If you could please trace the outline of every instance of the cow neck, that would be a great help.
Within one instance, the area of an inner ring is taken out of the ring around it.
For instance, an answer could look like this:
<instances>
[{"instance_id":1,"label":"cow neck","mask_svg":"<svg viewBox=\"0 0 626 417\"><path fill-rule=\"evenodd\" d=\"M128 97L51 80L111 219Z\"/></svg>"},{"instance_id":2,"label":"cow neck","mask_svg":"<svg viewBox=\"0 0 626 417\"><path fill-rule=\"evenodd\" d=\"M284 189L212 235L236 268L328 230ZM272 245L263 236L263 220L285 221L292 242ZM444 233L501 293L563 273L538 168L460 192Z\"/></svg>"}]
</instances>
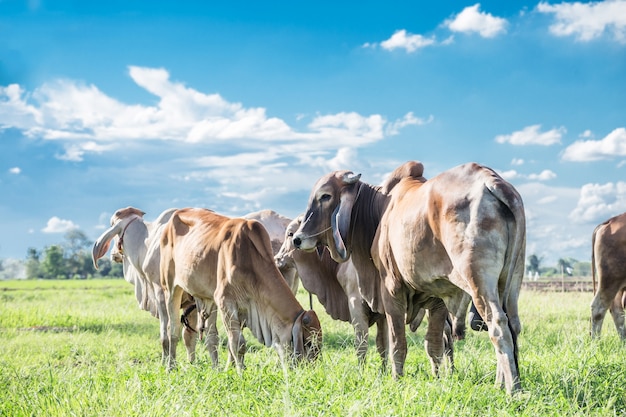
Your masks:
<instances>
[{"instance_id":1,"label":"cow neck","mask_svg":"<svg viewBox=\"0 0 626 417\"><path fill-rule=\"evenodd\" d=\"M348 242L353 252L360 253L368 258L370 257L370 249L383 214L389 200L388 196L380 192L380 187L373 186L369 184L361 182L359 188L352 211L350 229L350 242Z\"/></svg>"},{"instance_id":2,"label":"cow neck","mask_svg":"<svg viewBox=\"0 0 626 417\"><path fill-rule=\"evenodd\" d=\"M117 248L119 252L123 255L124 254L123 247L123 242L125 233L128 228L134 221L138 219L137 215L126 224L121 233L119 238Z\"/></svg>"}]
</instances>

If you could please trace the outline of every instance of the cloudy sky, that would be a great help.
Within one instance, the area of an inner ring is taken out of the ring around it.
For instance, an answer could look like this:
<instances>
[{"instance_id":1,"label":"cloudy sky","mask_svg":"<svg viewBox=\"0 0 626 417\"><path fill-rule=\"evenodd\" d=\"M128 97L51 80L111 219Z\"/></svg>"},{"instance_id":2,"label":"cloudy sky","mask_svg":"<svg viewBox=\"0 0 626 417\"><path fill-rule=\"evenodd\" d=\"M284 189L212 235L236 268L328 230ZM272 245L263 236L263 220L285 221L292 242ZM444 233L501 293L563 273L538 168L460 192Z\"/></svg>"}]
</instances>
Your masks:
<instances>
[{"instance_id":1,"label":"cloudy sky","mask_svg":"<svg viewBox=\"0 0 626 417\"><path fill-rule=\"evenodd\" d=\"M144 210L149 221L169 207L202 206L235 217L267 207L292 218L304 210L311 187L320 176L337 169L354 170L368 183L380 183L391 170L406 160L422 160L427 178L464 162L476 161L496 169L522 193L528 221L528 253L543 257L547 266L566 256L589 261L591 233L597 224L626 210L626 1L577 2L365 1L268 2L224 1L220 2L0 0L0 258L25 258L28 247L42 248L60 242L68 229L79 228L95 241L116 209L131 205Z\"/></svg>"}]
</instances>

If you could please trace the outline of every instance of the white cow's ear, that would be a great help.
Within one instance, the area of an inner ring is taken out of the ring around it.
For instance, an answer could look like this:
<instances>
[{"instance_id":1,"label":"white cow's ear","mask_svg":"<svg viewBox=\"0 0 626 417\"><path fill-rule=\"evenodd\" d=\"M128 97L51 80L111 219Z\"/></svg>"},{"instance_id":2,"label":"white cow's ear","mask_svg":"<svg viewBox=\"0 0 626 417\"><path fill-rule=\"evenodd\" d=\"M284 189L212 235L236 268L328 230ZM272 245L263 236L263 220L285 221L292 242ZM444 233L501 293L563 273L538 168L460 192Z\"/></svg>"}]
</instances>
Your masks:
<instances>
[{"instance_id":1,"label":"white cow's ear","mask_svg":"<svg viewBox=\"0 0 626 417\"><path fill-rule=\"evenodd\" d=\"M111 240L119 233L120 229L120 222L117 222L103 233L95 242L92 251L92 257L93 263L95 268L98 269L97 261L101 258L108 252L110 245Z\"/></svg>"},{"instance_id":2,"label":"white cow's ear","mask_svg":"<svg viewBox=\"0 0 626 417\"><path fill-rule=\"evenodd\" d=\"M348 173L343 176L344 183L344 187L341 194L340 202L335 209L331 217L331 226L335 249L342 262L348 260L349 254L345 245L345 240L348 235L350 227L352 209L356 198L358 187L353 185L360 179L360 174L356 175ZM349 176L349 182L345 179Z\"/></svg>"}]
</instances>

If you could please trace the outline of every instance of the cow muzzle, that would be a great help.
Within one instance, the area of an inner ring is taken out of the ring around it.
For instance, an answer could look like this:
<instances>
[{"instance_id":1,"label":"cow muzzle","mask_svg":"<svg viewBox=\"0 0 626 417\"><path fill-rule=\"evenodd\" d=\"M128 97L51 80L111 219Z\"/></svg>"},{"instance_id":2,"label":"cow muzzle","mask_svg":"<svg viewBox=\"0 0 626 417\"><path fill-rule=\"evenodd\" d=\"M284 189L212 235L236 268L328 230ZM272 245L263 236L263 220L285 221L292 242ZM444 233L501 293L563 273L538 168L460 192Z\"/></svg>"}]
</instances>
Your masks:
<instances>
[{"instance_id":1,"label":"cow muzzle","mask_svg":"<svg viewBox=\"0 0 626 417\"><path fill-rule=\"evenodd\" d=\"M305 251L310 251L314 250L317 246L318 242L316 236L310 236L308 237L302 234L298 234L294 236L292 241L296 249L299 249Z\"/></svg>"}]
</instances>

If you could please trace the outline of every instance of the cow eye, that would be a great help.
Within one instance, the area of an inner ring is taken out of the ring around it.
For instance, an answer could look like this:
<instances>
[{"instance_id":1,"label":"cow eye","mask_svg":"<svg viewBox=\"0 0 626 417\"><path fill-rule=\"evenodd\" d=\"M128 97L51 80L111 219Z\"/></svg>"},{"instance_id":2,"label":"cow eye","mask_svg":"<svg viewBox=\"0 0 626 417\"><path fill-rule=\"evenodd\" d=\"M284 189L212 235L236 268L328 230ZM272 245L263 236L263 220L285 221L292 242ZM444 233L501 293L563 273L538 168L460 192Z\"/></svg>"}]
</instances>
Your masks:
<instances>
[{"instance_id":1,"label":"cow eye","mask_svg":"<svg viewBox=\"0 0 626 417\"><path fill-rule=\"evenodd\" d=\"M330 201L329 200L331 199L331 195L329 194L324 194L319 198L320 202Z\"/></svg>"},{"instance_id":2,"label":"cow eye","mask_svg":"<svg viewBox=\"0 0 626 417\"><path fill-rule=\"evenodd\" d=\"M287 237L293 237L294 233L292 232L288 232Z\"/></svg>"}]
</instances>

